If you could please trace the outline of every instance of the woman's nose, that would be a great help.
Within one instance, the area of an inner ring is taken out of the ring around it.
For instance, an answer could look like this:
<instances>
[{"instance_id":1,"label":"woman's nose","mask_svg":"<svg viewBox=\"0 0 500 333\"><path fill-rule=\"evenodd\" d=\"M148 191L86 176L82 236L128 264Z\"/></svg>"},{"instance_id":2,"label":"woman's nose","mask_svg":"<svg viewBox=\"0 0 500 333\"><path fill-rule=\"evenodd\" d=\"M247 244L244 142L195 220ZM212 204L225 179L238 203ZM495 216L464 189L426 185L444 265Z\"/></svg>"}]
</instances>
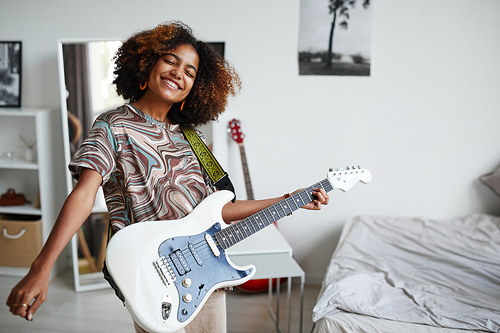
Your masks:
<instances>
[{"instance_id":1,"label":"woman's nose","mask_svg":"<svg viewBox=\"0 0 500 333\"><path fill-rule=\"evenodd\" d=\"M171 72L171 74L175 77L179 79L181 78L181 73L179 68L173 68Z\"/></svg>"}]
</instances>

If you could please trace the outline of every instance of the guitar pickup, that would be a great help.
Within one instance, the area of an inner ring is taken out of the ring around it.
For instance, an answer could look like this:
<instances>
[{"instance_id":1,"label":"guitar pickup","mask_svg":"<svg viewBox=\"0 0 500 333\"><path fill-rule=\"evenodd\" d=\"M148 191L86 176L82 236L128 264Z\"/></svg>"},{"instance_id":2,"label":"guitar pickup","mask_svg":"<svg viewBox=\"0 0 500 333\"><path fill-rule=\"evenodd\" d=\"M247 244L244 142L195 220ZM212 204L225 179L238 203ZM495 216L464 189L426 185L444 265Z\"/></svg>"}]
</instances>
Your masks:
<instances>
[{"instance_id":1,"label":"guitar pickup","mask_svg":"<svg viewBox=\"0 0 500 333\"><path fill-rule=\"evenodd\" d=\"M203 266L202 262L199 256L194 247L190 242L188 245L188 247L192 255L199 266Z\"/></svg>"},{"instance_id":2,"label":"guitar pickup","mask_svg":"<svg viewBox=\"0 0 500 333\"><path fill-rule=\"evenodd\" d=\"M180 275L183 275L191 271L191 269L184 256L184 255L181 250L180 251L179 249L169 254L169 256Z\"/></svg>"},{"instance_id":3,"label":"guitar pickup","mask_svg":"<svg viewBox=\"0 0 500 333\"><path fill-rule=\"evenodd\" d=\"M214 241L211 235L207 234L205 234L205 239L211 250L216 257L218 257L220 256L220 252L217 247L217 246Z\"/></svg>"}]
</instances>

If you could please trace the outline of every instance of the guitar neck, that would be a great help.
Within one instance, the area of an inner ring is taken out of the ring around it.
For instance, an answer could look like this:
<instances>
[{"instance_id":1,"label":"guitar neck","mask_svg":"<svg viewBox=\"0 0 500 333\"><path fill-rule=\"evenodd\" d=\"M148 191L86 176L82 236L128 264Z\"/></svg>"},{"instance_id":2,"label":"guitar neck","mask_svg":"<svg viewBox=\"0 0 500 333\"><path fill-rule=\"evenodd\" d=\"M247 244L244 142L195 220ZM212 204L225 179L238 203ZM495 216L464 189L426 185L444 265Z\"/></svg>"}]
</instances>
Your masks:
<instances>
[{"instance_id":1,"label":"guitar neck","mask_svg":"<svg viewBox=\"0 0 500 333\"><path fill-rule=\"evenodd\" d=\"M247 195L247 200L254 200L254 197L252 189L248 167L246 157L246 155L243 143L239 144L238 143L239 147L240 153L245 182Z\"/></svg>"},{"instance_id":2,"label":"guitar neck","mask_svg":"<svg viewBox=\"0 0 500 333\"><path fill-rule=\"evenodd\" d=\"M327 193L334 189L329 180L326 177L325 179L298 192L261 211L223 229L214 235L215 239L222 249L226 249L234 245L275 222L297 210L315 199L312 193L315 188L323 188Z\"/></svg>"}]
</instances>

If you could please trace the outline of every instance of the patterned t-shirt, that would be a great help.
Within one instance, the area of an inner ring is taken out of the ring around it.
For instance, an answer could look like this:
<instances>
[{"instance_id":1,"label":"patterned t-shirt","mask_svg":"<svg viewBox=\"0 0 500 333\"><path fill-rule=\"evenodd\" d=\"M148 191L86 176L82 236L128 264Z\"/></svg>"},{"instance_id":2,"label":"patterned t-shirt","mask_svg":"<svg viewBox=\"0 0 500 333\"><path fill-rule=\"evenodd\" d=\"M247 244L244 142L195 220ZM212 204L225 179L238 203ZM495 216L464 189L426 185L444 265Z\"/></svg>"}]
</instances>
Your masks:
<instances>
[{"instance_id":1,"label":"patterned t-shirt","mask_svg":"<svg viewBox=\"0 0 500 333\"><path fill-rule=\"evenodd\" d=\"M69 168L74 178L78 179L82 166L96 171L103 177L102 186L113 230L116 232L132 223L147 221L179 219L185 216L215 189L210 183L208 176L201 167L193 151L181 132L180 126L163 123L156 120L129 104L126 104L115 109L105 112L98 116L90 132L70 162Z\"/></svg>"}]
</instances>

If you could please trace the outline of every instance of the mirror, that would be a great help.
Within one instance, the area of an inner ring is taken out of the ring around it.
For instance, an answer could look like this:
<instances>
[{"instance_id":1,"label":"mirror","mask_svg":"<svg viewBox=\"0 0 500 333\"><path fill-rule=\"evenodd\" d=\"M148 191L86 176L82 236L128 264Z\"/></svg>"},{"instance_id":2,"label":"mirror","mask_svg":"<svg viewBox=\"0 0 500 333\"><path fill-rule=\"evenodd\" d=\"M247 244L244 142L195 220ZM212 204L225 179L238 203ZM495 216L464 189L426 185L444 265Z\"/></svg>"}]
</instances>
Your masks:
<instances>
[{"instance_id":1,"label":"mirror","mask_svg":"<svg viewBox=\"0 0 500 333\"><path fill-rule=\"evenodd\" d=\"M116 95L115 88L112 83L114 67L113 58L121 43L118 39L94 40L58 40L58 63L62 119L69 119L63 122L63 127L65 166L69 165L72 157L89 132L96 117L104 111L124 103L123 99ZM75 288L77 292L108 288L108 284L104 279L101 271L105 253L109 220L102 190L99 189L91 215L71 240L72 258ZM212 124L207 124L200 129L205 135L208 145L212 144ZM66 166L66 181L68 194L72 191L75 184ZM213 43L214 47L223 55L224 49L224 43Z\"/></svg>"},{"instance_id":2,"label":"mirror","mask_svg":"<svg viewBox=\"0 0 500 333\"><path fill-rule=\"evenodd\" d=\"M68 165L72 157L90 130L94 120L101 112L124 103L123 99L117 96L113 88L113 57L122 41L117 40L58 40L58 59L62 118L69 121L63 121L63 128L65 164ZM97 195L92 213L71 241L72 257L75 291L83 291L107 288L108 284L104 279L101 272L107 239L108 217L102 189ZM66 167L67 194L71 192L75 183Z\"/></svg>"}]
</instances>

